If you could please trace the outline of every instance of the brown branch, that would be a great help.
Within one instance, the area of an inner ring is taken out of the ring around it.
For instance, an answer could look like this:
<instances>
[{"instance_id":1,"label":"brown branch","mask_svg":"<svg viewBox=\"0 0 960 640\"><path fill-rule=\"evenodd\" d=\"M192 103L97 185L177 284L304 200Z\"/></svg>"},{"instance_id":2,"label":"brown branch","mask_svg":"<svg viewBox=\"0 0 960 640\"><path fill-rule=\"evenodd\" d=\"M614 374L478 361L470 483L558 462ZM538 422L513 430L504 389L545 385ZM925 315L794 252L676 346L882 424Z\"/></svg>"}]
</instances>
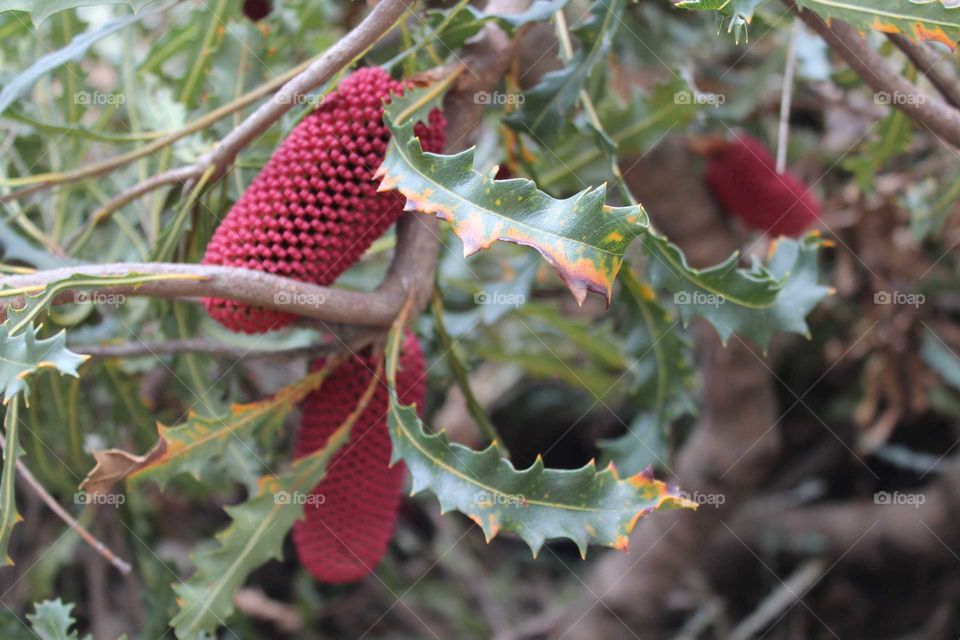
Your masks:
<instances>
[{"instance_id":1,"label":"brown branch","mask_svg":"<svg viewBox=\"0 0 960 640\"><path fill-rule=\"evenodd\" d=\"M949 104L956 108L960 108L960 81L954 71L949 68L950 65L944 64L940 55L929 45L915 43L902 34L887 34L888 39L906 55L917 69L927 77Z\"/></svg>"},{"instance_id":2,"label":"brown branch","mask_svg":"<svg viewBox=\"0 0 960 640\"><path fill-rule=\"evenodd\" d=\"M892 105L900 109L908 116L954 146L960 148L960 113L938 97L924 95L923 101L896 99L901 96L918 96L923 95L916 86L891 67L885 58L869 46L863 37L849 25L839 20L831 20L829 25L815 13L797 8L793 0L783 0L795 14L822 37L837 54L841 56L863 81L875 91L888 94L891 98Z\"/></svg>"}]
</instances>

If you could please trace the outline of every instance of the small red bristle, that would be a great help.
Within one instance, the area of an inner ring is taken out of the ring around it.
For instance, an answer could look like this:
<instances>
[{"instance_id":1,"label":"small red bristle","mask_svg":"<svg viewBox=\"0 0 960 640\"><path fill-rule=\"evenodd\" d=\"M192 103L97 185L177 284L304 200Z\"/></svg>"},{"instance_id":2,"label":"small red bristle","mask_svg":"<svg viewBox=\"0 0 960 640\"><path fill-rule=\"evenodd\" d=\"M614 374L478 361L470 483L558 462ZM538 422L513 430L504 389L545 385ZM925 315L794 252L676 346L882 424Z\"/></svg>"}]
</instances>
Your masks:
<instances>
[{"instance_id":1,"label":"small red bristle","mask_svg":"<svg viewBox=\"0 0 960 640\"><path fill-rule=\"evenodd\" d=\"M312 493L318 498L306 501L305 518L294 525L293 537L300 561L315 578L326 583L341 583L359 580L372 571L385 553L392 535L400 502L405 466L401 463L389 468L391 444L386 422L387 404L387 387L380 383L366 409L352 428L350 439L331 461L326 475ZM301 425L296 439L295 456L300 457L319 449L354 409L369 384L377 365L371 356L355 356L335 369L318 391L308 396L303 405ZM422 411L425 392L425 364L420 346L415 336L409 332L405 338L397 375L398 394L404 404L416 403L418 411ZM314 368L322 366L322 360L314 363Z\"/></svg>"},{"instance_id":2,"label":"small red bristle","mask_svg":"<svg viewBox=\"0 0 960 640\"><path fill-rule=\"evenodd\" d=\"M706 170L706 182L719 203L726 212L739 218L748 227L775 235L797 236L818 220L821 210L820 202L804 182L790 171L778 175L774 157L759 140L741 133L732 140L713 149L709 154Z\"/></svg>"},{"instance_id":3,"label":"small red bristle","mask_svg":"<svg viewBox=\"0 0 960 640\"><path fill-rule=\"evenodd\" d=\"M400 217L406 199L396 191L377 192L378 182L372 177L384 159L390 134L383 122L382 100L403 91L403 83L393 80L382 68L372 67L356 71L324 99L323 104L294 128L220 224L207 247L203 263L254 269L326 286L360 258L373 241ZM221 299L204 299L209 314L231 330L258 333L286 326L296 319L293 315ZM444 148L446 119L436 108L428 115L428 123L417 123L414 130L425 150L439 153Z\"/></svg>"}]
</instances>

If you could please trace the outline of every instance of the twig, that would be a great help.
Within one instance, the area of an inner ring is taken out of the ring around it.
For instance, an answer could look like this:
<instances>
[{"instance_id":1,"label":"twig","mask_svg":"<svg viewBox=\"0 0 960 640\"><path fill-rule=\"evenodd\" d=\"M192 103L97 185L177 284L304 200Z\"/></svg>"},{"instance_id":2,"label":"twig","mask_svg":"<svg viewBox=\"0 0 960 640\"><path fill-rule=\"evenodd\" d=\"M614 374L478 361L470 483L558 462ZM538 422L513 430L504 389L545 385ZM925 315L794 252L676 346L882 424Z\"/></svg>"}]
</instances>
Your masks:
<instances>
[{"instance_id":1,"label":"twig","mask_svg":"<svg viewBox=\"0 0 960 640\"><path fill-rule=\"evenodd\" d=\"M902 34L887 34L888 38L906 55L917 69L927 77L945 99L955 108L960 108L960 82L955 72L951 70L950 65L942 63L942 57L929 45L914 43Z\"/></svg>"},{"instance_id":2,"label":"twig","mask_svg":"<svg viewBox=\"0 0 960 640\"><path fill-rule=\"evenodd\" d=\"M33 475L23 462L19 458L15 463L18 474L53 512L66 524L76 532L78 536L124 575L129 574L132 569L130 564L118 557L103 543L96 538L64 509ZM0 448L6 448L6 442L4 437L0 434Z\"/></svg>"},{"instance_id":3,"label":"twig","mask_svg":"<svg viewBox=\"0 0 960 640\"><path fill-rule=\"evenodd\" d=\"M815 13L797 8L793 0L784 0L786 5L825 40L836 53L842 57L864 82L877 92L885 92L892 97L903 96L915 96L921 93L917 87L892 68L886 59L870 47L861 35L847 24L839 20L831 20L829 25ZM954 146L960 148L960 113L936 96L925 96L925 100L891 100L894 106L902 110L905 114Z\"/></svg>"},{"instance_id":4,"label":"twig","mask_svg":"<svg viewBox=\"0 0 960 640\"><path fill-rule=\"evenodd\" d=\"M786 166L789 131L789 116L791 107L797 52L797 45L801 29L800 22L795 20L792 29L787 54L783 82L779 118L776 164L776 170L778 174L784 173Z\"/></svg>"},{"instance_id":5,"label":"twig","mask_svg":"<svg viewBox=\"0 0 960 640\"><path fill-rule=\"evenodd\" d=\"M771 623L775 623L817 583L827 568L826 563L821 559L815 559L804 563L785 581L776 589L768 595L752 613L740 622L727 636L728 640L750 640Z\"/></svg>"}]
</instances>

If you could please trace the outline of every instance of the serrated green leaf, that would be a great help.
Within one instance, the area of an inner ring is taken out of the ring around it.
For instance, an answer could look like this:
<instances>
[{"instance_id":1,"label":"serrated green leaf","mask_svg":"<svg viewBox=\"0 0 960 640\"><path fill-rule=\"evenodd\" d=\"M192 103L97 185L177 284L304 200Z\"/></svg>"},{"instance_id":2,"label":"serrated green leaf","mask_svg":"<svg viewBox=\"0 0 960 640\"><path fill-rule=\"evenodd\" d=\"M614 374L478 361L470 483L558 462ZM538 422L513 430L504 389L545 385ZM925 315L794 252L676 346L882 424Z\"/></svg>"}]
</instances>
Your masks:
<instances>
[{"instance_id":1,"label":"serrated green leaf","mask_svg":"<svg viewBox=\"0 0 960 640\"><path fill-rule=\"evenodd\" d=\"M756 262L749 268L738 268L739 253L734 253L723 263L704 269L696 269L688 265L682 251L659 233L651 232L644 235L644 242L650 257L648 264L649 274L656 288L668 289L672 294L685 325L694 316L702 316L714 326L724 343L734 334L750 339L765 350L771 337L778 332L797 333L810 337L805 318L818 302L830 294L831 289L818 283L817 255L823 241L815 231L799 239L780 238L771 248L773 252L766 266Z\"/></svg>"},{"instance_id":2,"label":"serrated green leaf","mask_svg":"<svg viewBox=\"0 0 960 640\"><path fill-rule=\"evenodd\" d=\"M17 459L22 455L18 434L19 421L18 417L19 399L14 397L12 402L7 404L7 409L4 420L5 441L6 445L3 451L3 461L2 480L0 480L0 561L4 567L15 564L8 554L8 547L13 528L22 518L17 510L15 492L15 468Z\"/></svg>"},{"instance_id":3,"label":"serrated green leaf","mask_svg":"<svg viewBox=\"0 0 960 640\"><path fill-rule=\"evenodd\" d=\"M580 43L580 47L572 58L563 68L544 74L538 84L524 94L524 100L519 110L509 115L505 121L518 131L529 134L539 143L550 146L557 142L564 129L562 125L569 120L569 113L575 105L590 75L610 49L616 30L622 21L623 0L607 0L593 3L590 18L581 26L572 31Z\"/></svg>"},{"instance_id":4,"label":"serrated green leaf","mask_svg":"<svg viewBox=\"0 0 960 640\"><path fill-rule=\"evenodd\" d=\"M37 80L70 61L79 61L95 42L155 12L155 11L134 14L110 21L97 28L78 35L65 47L42 56L26 69L8 81L0 92L0 113L6 110L12 103L31 89ZM15 5L28 4L9 0L0 0L0 11L15 9ZM53 3L37 3L36 4L51 4Z\"/></svg>"},{"instance_id":5,"label":"serrated green leaf","mask_svg":"<svg viewBox=\"0 0 960 640\"><path fill-rule=\"evenodd\" d=\"M501 531L516 533L527 543L535 556L547 539L566 538L575 542L584 557L589 544L626 549L629 535L638 519L660 509L696 506L680 496L677 489L654 479L651 474L643 473L621 480L613 466L598 472L593 462L575 470L546 469L540 456L527 470L516 470L508 460L503 459L495 444L478 452L450 441L444 432L432 434L426 432L414 406L401 405L396 390L396 375L404 319L402 314L389 333L386 357L389 402L388 427L393 445L392 463L403 461L411 472L413 493L429 489L437 496L442 513L457 509L479 524L488 542Z\"/></svg>"},{"instance_id":6,"label":"serrated green leaf","mask_svg":"<svg viewBox=\"0 0 960 640\"><path fill-rule=\"evenodd\" d=\"M251 403L233 405L228 414L214 417L191 414L184 423L171 427L158 424L159 439L144 455L138 456L116 449L93 452L97 463L80 486L94 493L105 493L117 481L126 478L133 482L151 479L163 487L169 479L181 473L189 473L199 480L204 470L225 454L230 443L242 441L256 431L275 428L306 395L319 389L340 359L330 357L322 368L309 374L298 382L282 389L269 398Z\"/></svg>"},{"instance_id":7,"label":"serrated green leaf","mask_svg":"<svg viewBox=\"0 0 960 640\"><path fill-rule=\"evenodd\" d=\"M933 40L941 42L952 49L960 38L960 11L957 7L947 8L944 3L918 0L887 0L881 3L871 0L795 0L799 8L810 10L826 20L836 19L844 21L863 31L875 30L886 33L901 33L915 41Z\"/></svg>"},{"instance_id":8,"label":"serrated green leaf","mask_svg":"<svg viewBox=\"0 0 960 640\"><path fill-rule=\"evenodd\" d=\"M606 186L585 190L565 200L558 200L537 189L533 181L522 179L494 180L495 171L486 176L474 171L474 149L449 156L422 152L411 121L395 125L396 114L404 109L405 100L398 100L386 106L384 120L393 135L385 159L378 171L381 191L397 189L407 198L405 209L435 214L448 222L464 244L464 255L468 256L501 240L534 247L557 271L580 304L589 290L609 298L613 280L622 263L624 252L632 240L646 229L648 223L646 213L641 206L613 207L605 206ZM408 92L404 99L416 101L415 92Z\"/></svg>"},{"instance_id":9,"label":"serrated green leaf","mask_svg":"<svg viewBox=\"0 0 960 640\"><path fill-rule=\"evenodd\" d=\"M683 0L676 4L677 7L692 10L716 11L730 20L727 24L727 33L733 32L735 41L739 45L741 32L748 41L748 25L752 22L754 11L767 0ZM723 26L722 18L719 24Z\"/></svg>"},{"instance_id":10,"label":"serrated green leaf","mask_svg":"<svg viewBox=\"0 0 960 640\"><path fill-rule=\"evenodd\" d=\"M174 585L179 609L171 622L179 640L200 640L224 622L234 609L233 596L251 571L270 559L281 559L283 539L294 523L303 517L304 503L292 496L311 492L322 479L331 458L348 441L353 425L368 405L380 381L380 375L374 375L358 404L345 421L331 434L324 447L295 461L291 470L279 476L263 476L260 481L260 493L241 504L224 508L233 522L216 536L219 546L214 550L195 557L196 571L188 581Z\"/></svg>"},{"instance_id":11,"label":"serrated green leaf","mask_svg":"<svg viewBox=\"0 0 960 640\"><path fill-rule=\"evenodd\" d=\"M34 605L35 613L26 616L31 625L31 629L39 640L78 640L78 635L76 631L69 631L75 623L72 613L73 603L65 603L59 598L55 600L46 600ZM82 640L91 640L91 636L87 635Z\"/></svg>"},{"instance_id":12,"label":"serrated green leaf","mask_svg":"<svg viewBox=\"0 0 960 640\"><path fill-rule=\"evenodd\" d=\"M66 334L64 330L49 338L43 339L38 338L38 328L30 325L15 335L9 335L11 321L9 320L0 325L0 388L3 392L3 400L5 404L14 396L21 393L28 399L29 395L28 378L41 368L54 368L62 374L79 377L78 367L86 361L89 357L71 352L66 345Z\"/></svg>"}]
</instances>

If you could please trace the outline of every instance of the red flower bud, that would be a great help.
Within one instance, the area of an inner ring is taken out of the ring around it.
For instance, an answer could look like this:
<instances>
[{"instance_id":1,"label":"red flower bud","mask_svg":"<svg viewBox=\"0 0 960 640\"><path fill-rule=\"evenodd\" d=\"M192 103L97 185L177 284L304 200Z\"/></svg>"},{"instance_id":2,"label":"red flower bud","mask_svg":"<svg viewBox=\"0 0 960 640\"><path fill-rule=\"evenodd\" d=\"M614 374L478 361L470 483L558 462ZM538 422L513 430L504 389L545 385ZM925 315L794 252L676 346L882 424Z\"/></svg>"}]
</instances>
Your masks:
<instances>
[{"instance_id":1,"label":"red flower bud","mask_svg":"<svg viewBox=\"0 0 960 640\"><path fill-rule=\"evenodd\" d=\"M818 219L821 211L821 203L803 181L790 172L777 173L775 159L763 144L754 138L741 133L732 140L710 145L707 151L706 183L724 211L739 218L750 228L776 235L797 236Z\"/></svg>"},{"instance_id":2,"label":"red flower bud","mask_svg":"<svg viewBox=\"0 0 960 640\"><path fill-rule=\"evenodd\" d=\"M358 70L341 82L338 88L326 96L322 104L294 128L220 224L206 249L203 263L256 269L320 285L330 284L365 252L401 214L406 199L396 191L377 193L378 182L372 178L384 159L390 134L383 122L382 100L403 91L403 83L393 80L378 66ZM221 299L204 299L208 314L232 330L256 334L288 325L296 316ZM414 130L426 151L441 152L445 141L445 117L435 108L428 116L429 124L417 123Z\"/></svg>"},{"instance_id":3,"label":"red flower bud","mask_svg":"<svg viewBox=\"0 0 960 640\"><path fill-rule=\"evenodd\" d=\"M326 475L311 494L313 498L305 501L305 519L294 524L293 537L300 561L315 578L325 583L341 583L359 580L373 570L385 553L392 535L400 502L405 467L401 462L389 468L391 443L386 420L388 401L386 385L381 381L366 408L353 426L349 440L331 460ZM302 419L295 446L295 457L304 456L320 448L356 407L376 370L375 359L368 354L353 357L336 368L318 391L307 397L302 408ZM413 333L407 333L402 349L397 376L397 388L401 402L417 406L422 412L425 393L425 363L419 343ZM314 364L314 369L324 364L321 360Z\"/></svg>"}]
</instances>

